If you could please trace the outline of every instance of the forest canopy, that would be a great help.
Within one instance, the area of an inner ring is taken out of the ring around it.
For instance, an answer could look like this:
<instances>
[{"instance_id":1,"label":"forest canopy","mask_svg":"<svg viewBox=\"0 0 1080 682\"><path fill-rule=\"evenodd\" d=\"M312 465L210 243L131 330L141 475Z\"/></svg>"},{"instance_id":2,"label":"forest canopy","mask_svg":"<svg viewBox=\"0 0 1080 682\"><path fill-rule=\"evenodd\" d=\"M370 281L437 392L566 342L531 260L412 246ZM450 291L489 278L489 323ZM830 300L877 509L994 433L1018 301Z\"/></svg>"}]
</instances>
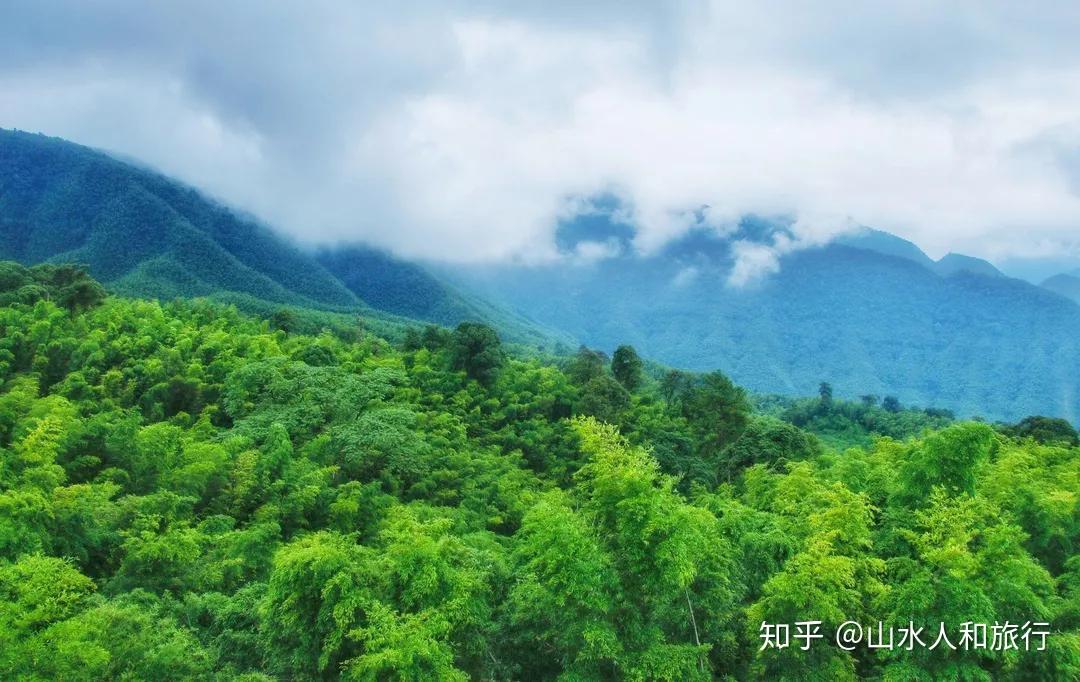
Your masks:
<instances>
[{"instance_id":1,"label":"forest canopy","mask_svg":"<svg viewBox=\"0 0 1080 682\"><path fill-rule=\"evenodd\" d=\"M0 265L0 677L5 679L362 680L486 679L1069 680L1080 679L1080 450L1071 424L1040 418L998 427L878 400L842 401L823 386L819 396L795 401L752 397L721 373L650 372L630 346L547 359L508 352L492 329L475 323L416 330L396 345L368 332L297 334L283 316L272 323L205 300L158 302L109 297L77 267ZM818 621L828 634L846 622L925 627L928 642L942 622L955 632L965 623L1048 623L1045 649L841 649L829 636L809 649L764 647L762 625Z\"/></svg>"}]
</instances>

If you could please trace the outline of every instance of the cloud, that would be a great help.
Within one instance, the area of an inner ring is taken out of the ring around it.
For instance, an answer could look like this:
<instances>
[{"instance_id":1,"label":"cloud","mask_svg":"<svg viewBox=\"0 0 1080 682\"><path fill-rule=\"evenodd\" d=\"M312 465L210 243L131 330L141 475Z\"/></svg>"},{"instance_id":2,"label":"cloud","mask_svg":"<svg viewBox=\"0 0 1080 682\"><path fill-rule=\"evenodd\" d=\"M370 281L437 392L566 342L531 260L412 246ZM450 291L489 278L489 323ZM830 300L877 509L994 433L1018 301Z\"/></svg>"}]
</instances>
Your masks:
<instances>
[{"instance_id":1,"label":"cloud","mask_svg":"<svg viewBox=\"0 0 1080 682\"><path fill-rule=\"evenodd\" d=\"M732 243L733 266L727 278L727 284L738 289L755 283L761 279L780 270L781 257L801 250L826 244L838 236L857 231L862 227L853 220L836 216L803 214L787 229L773 232L766 241L739 239Z\"/></svg>"},{"instance_id":2,"label":"cloud","mask_svg":"<svg viewBox=\"0 0 1080 682\"><path fill-rule=\"evenodd\" d=\"M733 243L732 248L734 259L734 265L727 280L729 285L735 287L743 287L770 274L779 271L779 251L765 244L744 240L738 240Z\"/></svg>"},{"instance_id":3,"label":"cloud","mask_svg":"<svg viewBox=\"0 0 1080 682\"><path fill-rule=\"evenodd\" d=\"M672 279L672 285L678 288L689 286L700 276L700 268L696 266L689 266L681 268Z\"/></svg>"},{"instance_id":4,"label":"cloud","mask_svg":"<svg viewBox=\"0 0 1080 682\"><path fill-rule=\"evenodd\" d=\"M749 212L798 216L792 235L767 244L745 244L732 284L772 269L784 253L834 235L848 218L911 238L935 256L953 250L996 259L1080 249L1080 136L1080 16L1066 5L1024 6L991 2L941 10L928 3L843 4L755 3L549 3L399 4L313 2L300 5L195 2L176 5L111 1L99 3L29 3L9 9L0 30L0 126L42 131L138 158L259 216L304 241L366 240L408 256L462 261L557 258L556 225L583 196L617 196L641 251L652 251L704 220L718 228Z\"/></svg>"}]
</instances>

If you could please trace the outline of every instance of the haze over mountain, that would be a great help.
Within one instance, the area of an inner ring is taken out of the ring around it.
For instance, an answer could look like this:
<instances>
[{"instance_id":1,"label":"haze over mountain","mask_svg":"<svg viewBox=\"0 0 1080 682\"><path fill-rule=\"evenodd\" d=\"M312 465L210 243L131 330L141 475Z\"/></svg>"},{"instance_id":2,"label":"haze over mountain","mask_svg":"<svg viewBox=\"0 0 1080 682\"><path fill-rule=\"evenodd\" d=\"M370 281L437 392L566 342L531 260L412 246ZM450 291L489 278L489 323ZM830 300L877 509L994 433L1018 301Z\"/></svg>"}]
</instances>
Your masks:
<instances>
[{"instance_id":1,"label":"haze over mountain","mask_svg":"<svg viewBox=\"0 0 1080 682\"><path fill-rule=\"evenodd\" d=\"M241 215L160 174L56 138L0 130L0 259L83 262L115 292L149 297L209 296L266 309L286 305L341 312L371 310L450 326L466 319L487 320L510 339L553 348L556 340L608 349L630 342L647 358L691 370L721 369L754 391L805 395L814 392L821 381L831 382L839 395L894 395L905 403L952 408L962 413L1009 420L1037 412L1074 418L1080 411L1074 378L1080 365L1080 307L1060 294L1003 275L988 262L954 253L934 262L914 244L884 232L866 229L824 245L779 248L790 241L791 219L748 216L728 230L717 231L699 217L700 225L649 256L637 253L634 229L618 220L618 200L600 198L579 218L562 223L555 240L564 257L546 265L456 266L410 263L368 246L327 247L311 252L282 238L255 219Z\"/></svg>"},{"instance_id":2,"label":"haze over mountain","mask_svg":"<svg viewBox=\"0 0 1080 682\"><path fill-rule=\"evenodd\" d=\"M408 257L469 262L551 254L553 227L574 199L610 190L627 204L639 239L655 246L682 233L685 212L706 205L723 222L751 213L844 217L901 235L938 258L950 251L987 258L1008 273L1036 282L1080 266L1015 271L1012 264L1080 253L1080 165L1076 160L1080 98L1080 17L1070 3L972 3L941 10L910 2L861 3L605 2L318 3L208 3L194 11L185 3L47 1L10 4L0 25L0 127L40 130L143 160L302 239L368 242Z\"/></svg>"},{"instance_id":3,"label":"haze over mountain","mask_svg":"<svg viewBox=\"0 0 1080 682\"><path fill-rule=\"evenodd\" d=\"M618 343L631 343L646 356L675 366L698 370L721 368L739 382L759 392L810 394L825 380L840 394L852 397L862 394L894 395L903 402L952 408L962 414L1008 420L1034 412L1076 418L1080 405L1075 379L1080 366L1080 307L1061 296L1024 281L1006 277L984 260L953 254L934 262L911 242L871 229L783 256L774 271L741 287L731 286L737 264L733 251L748 243L772 243L791 221L747 217L733 233L719 234L702 228L649 257L628 250L630 234L619 235L620 226L598 225L596 216L590 216L591 228L575 223L565 226L563 248L580 250L583 243L605 243L616 256L574 265L459 269L453 275L545 324L561 328L590 345L611 351Z\"/></svg>"},{"instance_id":4,"label":"haze over mountain","mask_svg":"<svg viewBox=\"0 0 1080 682\"><path fill-rule=\"evenodd\" d=\"M88 265L92 274L119 294L163 298L208 296L266 310L266 304L298 306L340 312L368 309L451 326L467 318L490 321L512 341L548 341L554 335L521 318L459 292L432 277L424 269L376 249L357 246L317 257L249 217L238 213L169 178L80 145L42 135L0 130L0 258L33 264L45 261L76 262Z\"/></svg>"},{"instance_id":5,"label":"haze over mountain","mask_svg":"<svg viewBox=\"0 0 1080 682\"><path fill-rule=\"evenodd\" d=\"M1080 270L1076 270L1071 272L1058 274L1047 279L1042 283L1042 287L1080 303Z\"/></svg>"}]
</instances>

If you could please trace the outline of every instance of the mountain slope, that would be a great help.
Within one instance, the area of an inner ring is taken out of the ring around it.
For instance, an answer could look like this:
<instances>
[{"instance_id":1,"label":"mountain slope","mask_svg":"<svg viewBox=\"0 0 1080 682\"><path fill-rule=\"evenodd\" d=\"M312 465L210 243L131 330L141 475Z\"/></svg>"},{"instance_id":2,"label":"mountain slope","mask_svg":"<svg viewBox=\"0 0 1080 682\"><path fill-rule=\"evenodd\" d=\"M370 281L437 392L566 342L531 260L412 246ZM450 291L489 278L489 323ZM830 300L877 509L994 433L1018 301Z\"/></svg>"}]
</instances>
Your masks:
<instances>
[{"instance_id":1,"label":"mountain slope","mask_svg":"<svg viewBox=\"0 0 1080 682\"><path fill-rule=\"evenodd\" d=\"M467 292L460 291L418 264L405 261L381 250L361 245L348 245L317 250L315 259L351 292L374 308L399 316L451 326L463 320L484 320L507 332L515 340L525 343L543 343L548 340L574 343L573 338L555 329L546 328L504 307L500 307Z\"/></svg>"},{"instance_id":2,"label":"mountain slope","mask_svg":"<svg viewBox=\"0 0 1080 682\"><path fill-rule=\"evenodd\" d=\"M85 262L94 276L123 293L169 297L177 295L208 295L224 291L243 293L269 302L328 307L353 307L359 303L357 298L309 257L262 226L202 197L199 193L155 173L123 163L104 154L55 138L0 130L0 257L33 264L44 260Z\"/></svg>"},{"instance_id":3,"label":"mountain slope","mask_svg":"<svg viewBox=\"0 0 1080 682\"><path fill-rule=\"evenodd\" d=\"M127 295L162 298L209 296L261 311L284 304L330 311L376 311L450 326L466 319L489 321L510 341L545 345L569 339L515 314L459 293L421 268L365 246L358 245L314 255L294 245L251 218L239 214L162 175L65 140L15 131L0 130L0 260L11 259L30 265L45 261L85 263L94 276L114 291Z\"/></svg>"},{"instance_id":4,"label":"mountain slope","mask_svg":"<svg viewBox=\"0 0 1080 682\"><path fill-rule=\"evenodd\" d=\"M1049 278L1040 284L1042 287L1080 303L1080 271L1075 272L1059 274Z\"/></svg>"},{"instance_id":5,"label":"mountain slope","mask_svg":"<svg viewBox=\"0 0 1080 682\"><path fill-rule=\"evenodd\" d=\"M740 290L727 284L733 261L722 237L693 236L710 244L694 253L683 243L653 257L625 256L586 265L556 268L491 268L481 273L458 273L487 295L497 297L541 322L567 330L589 345L609 350L621 343L631 343L646 356L671 365L695 370L722 369L737 381L757 391L804 395L816 391L820 381L830 381L839 395L894 395L905 403L932 405L992 418L1013 419L1037 412L1074 418L1080 413L1080 396L1072 378L1080 369L1080 308L1066 299L1019 280L962 271L946 277L921 264L903 244L874 236L875 245L887 244L892 254L837 243L783 257L778 272Z\"/></svg>"},{"instance_id":6,"label":"mountain slope","mask_svg":"<svg viewBox=\"0 0 1080 682\"><path fill-rule=\"evenodd\" d=\"M842 235L833 240L835 244L843 245L909 260L930 269L934 268L935 262L913 243L890 233L870 228L864 228L852 234Z\"/></svg>"},{"instance_id":7,"label":"mountain slope","mask_svg":"<svg viewBox=\"0 0 1080 682\"><path fill-rule=\"evenodd\" d=\"M962 272L966 272L991 277L1000 277L1005 276L994 265L983 259L950 252L933 264L932 270L943 276L948 276Z\"/></svg>"}]
</instances>

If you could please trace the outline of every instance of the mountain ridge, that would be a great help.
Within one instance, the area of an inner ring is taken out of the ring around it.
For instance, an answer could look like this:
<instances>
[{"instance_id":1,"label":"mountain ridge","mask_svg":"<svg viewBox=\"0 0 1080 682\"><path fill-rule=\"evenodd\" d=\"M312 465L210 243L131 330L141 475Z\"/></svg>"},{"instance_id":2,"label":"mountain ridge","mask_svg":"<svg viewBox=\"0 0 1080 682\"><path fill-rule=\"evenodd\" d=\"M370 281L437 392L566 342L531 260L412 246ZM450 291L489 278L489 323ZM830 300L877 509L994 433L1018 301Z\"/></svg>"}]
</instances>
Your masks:
<instances>
[{"instance_id":1,"label":"mountain ridge","mask_svg":"<svg viewBox=\"0 0 1080 682\"><path fill-rule=\"evenodd\" d=\"M1039 412L1073 419L1080 411L1080 398L1067 375L1080 369L1080 350L1072 339L1080 337L1080 306L1055 293L984 268L971 268L969 259L958 259L964 267L939 269L935 261L907 248L912 243L875 231L874 243L846 239L784 255L775 271L740 289L729 285L732 261L719 234L713 234L697 260L689 248L651 256L629 255L571 268L488 268L480 272L458 272L454 275L481 292L546 324L566 330L591 346L609 350L621 343L632 343L643 355L672 366L693 370L721 369L736 381L760 393L813 394L821 381L831 382L838 395L891 394L908 404L932 405L993 419L1011 419Z\"/></svg>"},{"instance_id":2,"label":"mountain ridge","mask_svg":"<svg viewBox=\"0 0 1080 682\"><path fill-rule=\"evenodd\" d=\"M1053 276L1043 281L1040 286L1072 300L1080 305L1080 271L1072 271L1074 272L1062 273Z\"/></svg>"},{"instance_id":3,"label":"mountain ridge","mask_svg":"<svg viewBox=\"0 0 1080 682\"><path fill-rule=\"evenodd\" d=\"M409 317L417 321L453 325L467 319L491 322L512 341L544 345L567 339L554 330L544 329L522 316L476 300L432 276L422 267L361 244L340 249L339 271L333 273L320 262L319 253L302 248L249 215L238 212L146 166L115 158L107 153L55 137L0 129L0 260L9 259L30 265L42 262L80 262L112 290L125 295L169 299L177 297L205 296L240 302L250 299L264 303L347 313L359 311ZM408 311L386 302L401 301L417 286L439 294L441 305ZM379 290L369 286L361 291L370 301L348 287L364 266L379 270Z\"/></svg>"},{"instance_id":4,"label":"mountain ridge","mask_svg":"<svg viewBox=\"0 0 1080 682\"><path fill-rule=\"evenodd\" d=\"M726 235L701 225L649 257L633 252L630 226L608 224L593 210L589 224L562 231L560 249L569 254L596 235L618 243L612 257L585 263L570 258L556 266L478 266L470 268L409 262L365 245L346 245L307 252L257 222L157 173L61 139L0 130L0 258L31 264L48 260L82 261L117 293L155 297L199 296L346 312L365 311L448 325L471 318L490 322L512 340L548 350L579 341L608 350L628 342L650 359L687 370L722 370L756 392L804 395L815 392L820 381L831 381L839 395L890 394L908 404L934 405L991 418L1013 419L1037 412L1074 419L1080 412L1080 401L1069 377L1080 368L1080 306L1056 292L1004 276L986 261L954 254L935 262L910 241L870 228L827 244L782 255L777 270L740 289L730 286L735 240L769 244L792 225L783 218L748 216Z\"/></svg>"}]
</instances>

